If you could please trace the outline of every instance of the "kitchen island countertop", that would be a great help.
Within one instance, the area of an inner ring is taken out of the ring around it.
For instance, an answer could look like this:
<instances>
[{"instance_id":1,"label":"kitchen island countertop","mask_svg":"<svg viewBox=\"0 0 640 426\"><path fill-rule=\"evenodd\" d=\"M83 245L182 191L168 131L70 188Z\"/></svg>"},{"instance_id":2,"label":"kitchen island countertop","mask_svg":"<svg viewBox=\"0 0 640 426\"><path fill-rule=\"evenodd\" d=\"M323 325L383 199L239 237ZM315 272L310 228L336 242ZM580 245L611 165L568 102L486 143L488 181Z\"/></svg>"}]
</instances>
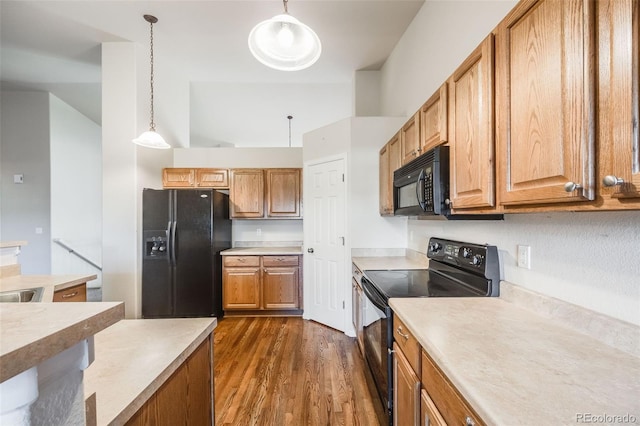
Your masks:
<instances>
[{"instance_id":1,"label":"kitchen island countertop","mask_svg":"<svg viewBox=\"0 0 640 426\"><path fill-rule=\"evenodd\" d=\"M169 319L149 319L123 320L95 335L95 361L85 370L84 383L85 399L96 393L97 425L125 424L184 362L194 351L213 331L217 325L217 318L173 318Z\"/></svg>"},{"instance_id":2,"label":"kitchen island countertop","mask_svg":"<svg viewBox=\"0 0 640 426\"><path fill-rule=\"evenodd\" d=\"M238 247L225 250L221 252L222 257L230 255L237 256L249 256L272 255L302 255L302 246L290 246L286 247L272 246L264 246L260 247Z\"/></svg>"},{"instance_id":3,"label":"kitchen island countertop","mask_svg":"<svg viewBox=\"0 0 640 426\"><path fill-rule=\"evenodd\" d=\"M638 424L640 420L640 358L607 345L594 338L574 331L557 322L499 298L391 298L390 305L395 313L407 326L422 346L461 394L487 424L510 425L574 424L588 421L585 416L627 416L631 424Z\"/></svg>"}]
</instances>

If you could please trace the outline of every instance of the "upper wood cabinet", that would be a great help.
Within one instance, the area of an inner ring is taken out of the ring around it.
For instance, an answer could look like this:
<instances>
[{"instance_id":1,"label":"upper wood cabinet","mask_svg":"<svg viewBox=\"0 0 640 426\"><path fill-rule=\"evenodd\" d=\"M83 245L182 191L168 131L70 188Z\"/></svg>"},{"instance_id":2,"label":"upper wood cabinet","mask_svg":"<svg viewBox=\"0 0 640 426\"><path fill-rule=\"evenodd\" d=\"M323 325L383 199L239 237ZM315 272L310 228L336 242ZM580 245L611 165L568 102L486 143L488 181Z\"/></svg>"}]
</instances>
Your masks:
<instances>
[{"instance_id":1,"label":"upper wood cabinet","mask_svg":"<svg viewBox=\"0 0 640 426\"><path fill-rule=\"evenodd\" d=\"M195 170L196 180L196 186L203 188L229 188L228 169L199 168Z\"/></svg>"},{"instance_id":2,"label":"upper wood cabinet","mask_svg":"<svg viewBox=\"0 0 640 426\"><path fill-rule=\"evenodd\" d=\"M640 135L639 131L640 109L639 103L640 69L640 0L602 0L597 2L598 11L599 59L599 123L598 182L601 186L599 191L607 205L619 208L630 203L630 198L636 198L635 208L640 197Z\"/></svg>"},{"instance_id":3,"label":"upper wood cabinet","mask_svg":"<svg viewBox=\"0 0 640 426\"><path fill-rule=\"evenodd\" d=\"M453 74L448 81L449 91L449 140L451 147L451 182L450 196L454 210L473 208L490 208L495 206L494 120L494 39L492 33L480 44Z\"/></svg>"},{"instance_id":4,"label":"upper wood cabinet","mask_svg":"<svg viewBox=\"0 0 640 426\"><path fill-rule=\"evenodd\" d=\"M380 151L379 164L379 189L380 193L379 208L380 215L385 216L393 216L394 212L393 205L393 175L394 171L401 167L402 163L401 152L401 135L399 131L392 138Z\"/></svg>"},{"instance_id":5,"label":"upper wood cabinet","mask_svg":"<svg viewBox=\"0 0 640 426\"><path fill-rule=\"evenodd\" d=\"M229 187L228 173L228 169L200 168L165 168L163 171L163 188L208 188L225 189Z\"/></svg>"},{"instance_id":6,"label":"upper wood cabinet","mask_svg":"<svg viewBox=\"0 0 640 426\"><path fill-rule=\"evenodd\" d=\"M298 218L301 216L300 208L301 208L301 169L290 169L266 169L266 193L267 217Z\"/></svg>"},{"instance_id":7,"label":"upper wood cabinet","mask_svg":"<svg viewBox=\"0 0 640 426\"><path fill-rule=\"evenodd\" d=\"M406 164L416 158L420 155L420 110L414 114L400 130L401 140L401 151L402 165Z\"/></svg>"},{"instance_id":8,"label":"upper wood cabinet","mask_svg":"<svg viewBox=\"0 0 640 426\"><path fill-rule=\"evenodd\" d=\"M261 218L302 218L301 187L301 169L293 168L287 169L232 169L230 175L230 218L237 218L254 219Z\"/></svg>"},{"instance_id":9,"label":"upper wood cabinet","mask_svg":"<svg viewBox=\"0 0 640 426\"><path fill-rule=\"evenodd\" d=\"M232 169L230 175L230 218L264 218L264 198L265 190L263 169Z\"/></svg>"},{"instance_id":10,"label":"upper wood cabinet","mask_svg":"<svg viewBox=\"0 0 640 426\"><path fill-rule=\"evenodd\" d=\"M497 111L498 129L497 136L499 179L499 198L502 205L558 203L593 199L595 195L594 174L595 97L594 36L594 16L593 3L589 0L524 0L519 3L497 27Z\"/></svg>"},{"instance_id":11,"label":"upper wood cabinet","mask_svg":"<svg viewBox=\"0 0 640 426\"><path fill-rule=\"evenodd\" d=\"M423 153L437 146L444 144L448 141L448 87L446 81L427 101L420 109L420 153Z\"/></svg>"}]
</instances>

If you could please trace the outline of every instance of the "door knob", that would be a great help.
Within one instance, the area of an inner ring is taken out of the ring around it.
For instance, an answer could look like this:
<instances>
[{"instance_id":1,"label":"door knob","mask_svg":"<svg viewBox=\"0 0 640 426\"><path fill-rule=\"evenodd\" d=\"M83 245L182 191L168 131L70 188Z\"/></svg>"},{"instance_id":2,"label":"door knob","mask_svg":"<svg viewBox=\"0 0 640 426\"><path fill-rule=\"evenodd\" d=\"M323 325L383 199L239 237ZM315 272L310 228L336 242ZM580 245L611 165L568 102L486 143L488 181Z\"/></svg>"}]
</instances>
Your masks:
<instances>
[{"instance_id":1,"label":"door knob","mask_svg":"<svg viewBox=\"0 0 640 426\"><path fill-rule=\"evenodd\" d=\"M314 249L312 248L308 248L307 251L309 253L314 253Z\"/></svg>"}]
</instances>

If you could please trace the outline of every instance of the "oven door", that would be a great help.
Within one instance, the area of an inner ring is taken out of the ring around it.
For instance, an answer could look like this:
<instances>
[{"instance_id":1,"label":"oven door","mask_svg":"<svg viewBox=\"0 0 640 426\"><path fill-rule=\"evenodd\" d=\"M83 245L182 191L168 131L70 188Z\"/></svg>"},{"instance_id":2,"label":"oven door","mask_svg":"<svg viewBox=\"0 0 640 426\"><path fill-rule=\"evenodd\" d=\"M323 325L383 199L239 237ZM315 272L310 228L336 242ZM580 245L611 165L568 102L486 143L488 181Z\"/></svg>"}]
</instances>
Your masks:
<instances>
[{"instance_id":1,"label":"oven door","mask_svg":"<svg viewBox=\"0 0 640 426\"><path fill-rule=\"evenodd\" d=\"M365 296L363 314L364 353L365 359L371 371L376 387L384 408L390 419L393 392L392 383L392 363L390 359L392 355L393 334L392 313L384 298L380 296L374 286L366 277L362 277L361 282Z\"/></svg>"}]
</instances>

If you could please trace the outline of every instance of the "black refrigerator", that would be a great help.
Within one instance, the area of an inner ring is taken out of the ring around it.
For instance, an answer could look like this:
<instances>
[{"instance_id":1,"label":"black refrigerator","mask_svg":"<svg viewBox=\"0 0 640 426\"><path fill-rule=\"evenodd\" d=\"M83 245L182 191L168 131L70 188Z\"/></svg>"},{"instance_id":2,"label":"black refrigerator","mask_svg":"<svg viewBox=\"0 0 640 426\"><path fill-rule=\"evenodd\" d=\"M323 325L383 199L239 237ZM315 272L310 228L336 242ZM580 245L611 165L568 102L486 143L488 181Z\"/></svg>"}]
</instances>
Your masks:
<instances>
[{"instance_id":1,"label":"black refrigerator","mask_svg":"<svg viewBox=\"0 0 640 426\"><path fill-rule=\"evenodd\" d=\"M222 259L220 252L231 247L231 221L229 217L229 196L213 189L191 189L157 190L144 188L143 193L143 216L142 309L142 318L196 317L222 316Z\"/></svg>"}]
</instances>

